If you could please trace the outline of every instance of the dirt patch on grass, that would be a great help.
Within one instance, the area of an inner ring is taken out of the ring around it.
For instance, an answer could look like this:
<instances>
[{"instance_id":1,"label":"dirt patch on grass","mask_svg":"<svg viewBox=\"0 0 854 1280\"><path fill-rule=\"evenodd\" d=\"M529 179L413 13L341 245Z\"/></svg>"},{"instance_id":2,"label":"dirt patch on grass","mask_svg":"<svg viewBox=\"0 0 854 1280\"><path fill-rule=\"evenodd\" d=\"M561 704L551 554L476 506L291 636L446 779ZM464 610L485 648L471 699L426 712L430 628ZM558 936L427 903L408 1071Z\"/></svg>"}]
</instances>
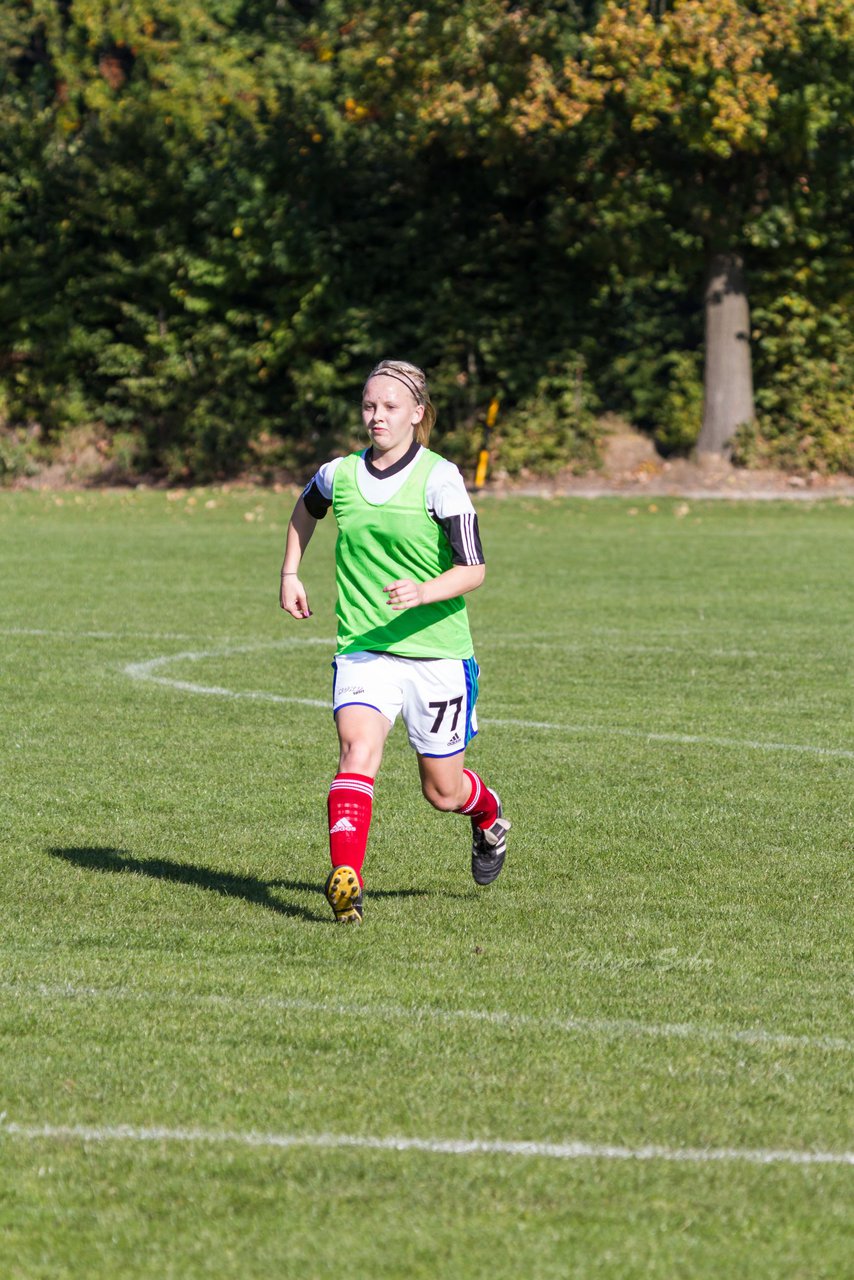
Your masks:
<instances>
[{"instance_id":1,"label":"dirt patch on grass","mask_svg":"<svg viewBox=\"0 0 854 1280\"><path fill-rule=\"evenodd\" d=\"M830 476L817 473L796 474L770 469L748 469L736 467L724 457L708 456L698 460L682 458L665 459L658 453L651 439L621 423L613 428L606 441L601 469L577 476L568 470L548 479L525 475L515 478L497 475L487 487L494 492L549 496L587 496L624 495L675 496L698 499L714 497L759 499L768 498L833 499L854 500L854 476Z\"/></svg>"}]
</instances>

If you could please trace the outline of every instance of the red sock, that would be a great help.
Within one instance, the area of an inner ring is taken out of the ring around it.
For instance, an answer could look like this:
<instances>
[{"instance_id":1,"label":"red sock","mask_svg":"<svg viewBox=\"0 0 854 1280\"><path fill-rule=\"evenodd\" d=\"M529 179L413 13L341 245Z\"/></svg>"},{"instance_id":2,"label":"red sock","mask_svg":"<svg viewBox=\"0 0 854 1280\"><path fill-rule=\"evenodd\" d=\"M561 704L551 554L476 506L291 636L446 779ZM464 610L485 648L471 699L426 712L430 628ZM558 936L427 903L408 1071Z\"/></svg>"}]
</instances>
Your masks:
<instances>
[{"instance_id":1,"label":"red sock","mask_svg":"<svg viewBox=\"0 0 854 1280\"><path fill-rule=\"evenodd\" d=\"M484 829L492 825L498 815L497 801L495 795L490 791L477 774L467 768L463 771L471 786L471 792L468 802L457 811L470 817L479 826Z\"/></svg>"},{"instance_id":2,"label":"red sock","mask_svg":"<svg viewBox=\"0 0 854 1280\"><path fill-rule=\"evenodd\" d=\"M328 807L330 842L330 856L333 868L342 865L351 866L356 872L361 886L363 882L361 872L364 861L372 813L373 789L373 779L362 775L347 773L338 773L331 783L328 798Z\"/></svg>"}]
</instances>

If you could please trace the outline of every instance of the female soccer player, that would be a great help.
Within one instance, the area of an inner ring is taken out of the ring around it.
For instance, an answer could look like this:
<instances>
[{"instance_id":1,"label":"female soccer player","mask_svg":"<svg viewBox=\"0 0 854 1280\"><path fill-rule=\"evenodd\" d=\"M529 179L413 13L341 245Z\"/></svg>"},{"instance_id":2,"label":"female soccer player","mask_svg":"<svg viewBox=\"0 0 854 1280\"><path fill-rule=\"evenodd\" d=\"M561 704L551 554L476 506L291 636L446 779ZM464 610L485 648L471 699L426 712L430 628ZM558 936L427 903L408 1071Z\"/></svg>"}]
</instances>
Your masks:
<instances>
[{"instance_id":1,"label":"female soccer player","mask_svg":"<svg viewBox=\"0 0 854 1280\"><path fill-rule=\"evenodd\" d=\"M371 818L374 786L388 733L400 713L417 756L423 795L436 809L466 814L472 826L471 872L477 885L494 882L504 864L509 821L503 817L500 799L465 763L465 748L477 731L475 709L478 675L463 595L481 585L485 572L477 518L457 467L426 447L435 416L423 371L408 362L383 360L370 374L363 390L362 417L371 443L365 450L324 463L297 500L288 529L281 581L280 606L296 620L311 617L307 594L299 576L300 562L317 523L332 506L338 526L336 561L338 638L334 661L333 708L340 748L338 771L329 788L328 810L332 869L324 889L337 922L361 923L363 917L362 872Z\"/></svg>"}]
</instances>

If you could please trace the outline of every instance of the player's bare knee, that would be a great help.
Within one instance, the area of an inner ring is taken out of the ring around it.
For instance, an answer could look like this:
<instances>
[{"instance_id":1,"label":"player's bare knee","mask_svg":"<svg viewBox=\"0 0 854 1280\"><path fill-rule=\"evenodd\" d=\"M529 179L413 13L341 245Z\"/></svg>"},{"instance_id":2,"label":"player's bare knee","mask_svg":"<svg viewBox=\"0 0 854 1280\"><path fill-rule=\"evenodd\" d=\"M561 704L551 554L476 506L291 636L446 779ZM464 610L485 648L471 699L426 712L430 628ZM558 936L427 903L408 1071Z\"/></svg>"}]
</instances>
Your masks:
<instances>
[{"instance_id":1,"label":"player's bare knee","mask_svg":"<svg viewBox=\"0 0 854 1280\"><path fill-rule=\"evenodd\" d=\"M422 785L422 792L426 800L436 809L442 811L452 811L457 808L459 802L456 793L442 788L434 783L426 781Z\"/></svg>"},{"instance_id":2,"label":"player's bare knee","mask_svg":"<svg viewBox=\"0 0 854 1280\"><path fill-rule=\"evenodd\" d=\"M371 777L375 776L378 768L377 753L375 749L371 744L356 741L351 743L342 743L339 758L339 772L353 773Z\"/></svg>"}]
</instances>

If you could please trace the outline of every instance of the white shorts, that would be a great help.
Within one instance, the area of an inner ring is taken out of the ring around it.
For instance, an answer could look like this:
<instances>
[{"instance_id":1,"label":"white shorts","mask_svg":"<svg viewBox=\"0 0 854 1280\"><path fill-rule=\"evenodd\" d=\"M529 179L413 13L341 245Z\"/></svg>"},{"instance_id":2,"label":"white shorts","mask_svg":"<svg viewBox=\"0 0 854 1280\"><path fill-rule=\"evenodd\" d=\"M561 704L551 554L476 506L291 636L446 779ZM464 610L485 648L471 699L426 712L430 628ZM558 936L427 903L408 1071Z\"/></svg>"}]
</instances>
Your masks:
<instances>
[{"instance_id":1,"label":"white shorts","mask_svg":"<svg viewBox=\"0 0 854 1280\"><path fill-rule=\"evenodd\" d=\"M394 724L398 714L402 714L411 746L421 755L439 757L459 754L477 733L475 705L477 699L479 669L474 659L419 659L378 652L359 652L336 656L333 662L333 714L345 706L362 705L372 707Z\"/></svg>"}]
</instances>

